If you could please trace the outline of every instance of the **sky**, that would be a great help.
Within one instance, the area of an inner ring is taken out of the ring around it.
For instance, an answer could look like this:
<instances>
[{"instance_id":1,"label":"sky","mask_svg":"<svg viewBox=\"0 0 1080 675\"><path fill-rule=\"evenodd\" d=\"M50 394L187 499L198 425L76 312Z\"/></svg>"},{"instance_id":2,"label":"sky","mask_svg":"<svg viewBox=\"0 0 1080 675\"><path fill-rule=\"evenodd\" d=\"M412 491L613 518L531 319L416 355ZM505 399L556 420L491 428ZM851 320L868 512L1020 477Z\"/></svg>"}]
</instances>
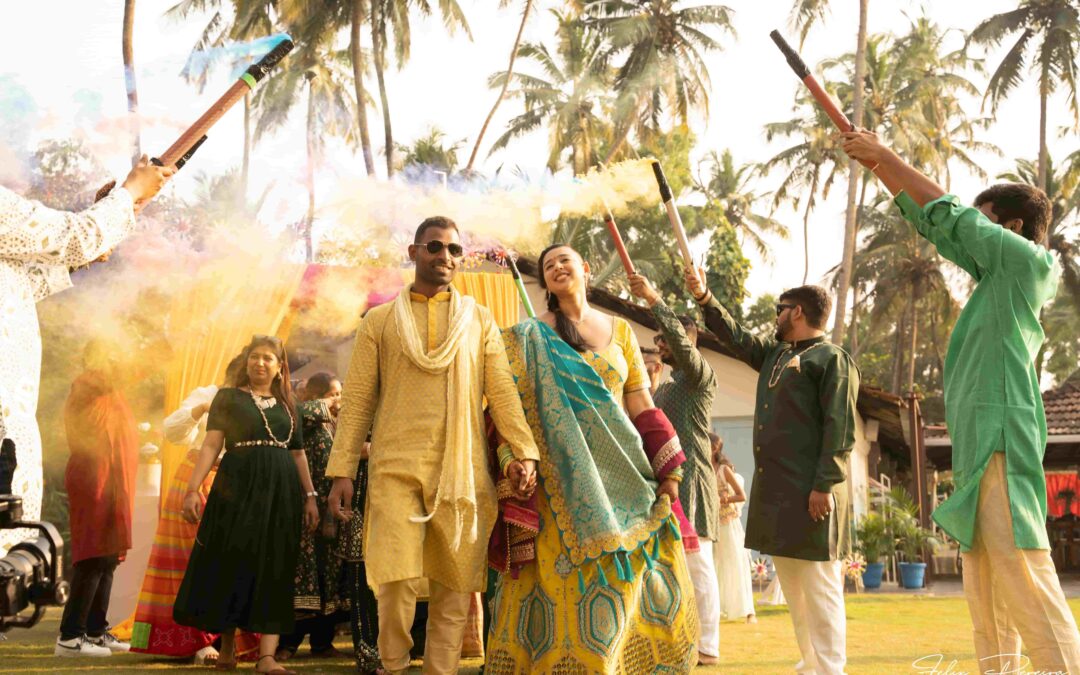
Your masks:
<instances>
[{"instance_id":1,"label":"sky","mask_svg":"<svg viewBox=\"0 0 1080 675\"><path fill-rule=\"evenodd\" d=\"M122 177L128 162L123 130L126 102L121 55L122 3L97 0L38 0L33 3L4 2L0 7L0 23L13 28L0 43L0 81L16 82L29 93L38 111L29 140L83 135L110 172ZM387 80L396 142L408 143L437 126L452 140L464 140L460 154L463 163L496 94L486 86L489 75L504 68L520 19L520 1L500 10L495 0L459 0L470 22L474 39L446 33L438 17L414 20L412 59L403 70L389 73ZM789 119L799 84L767 35L777 27L794 43L794 32L787 23L790 0L728 0L738 38L720 37L725 50L707 55L713 85L709 117L692 122L698 141L692 164L708 151L730 149L738 163L763 161L783 147L783 142L766 143L762 124ZM138 0L134 44L144 152L160 153L231 84L226 72L217 75L200 95L178 75L206 20L202 16L178 22L162 17L175 0ZM295 218L306 206L302 177L304 146L301 105L285 129L255 146L252 159L252 194L273 185L269 206L271 218ZM997 120L983 138L1001 147L1004 156L979 155L990 176L1012 168L1015 158L1037 157L1039 96L1031 79L999 106ZM870 0L870 31L905 31L910 19L927 12L942 26L968 30L982 17L1014 8L1018 0L981 0L975 13L971 3L940 0L918 2ZM803 277L802 216L782 208L776 215L792 229L791 241L774 240L771 265L747 247L752 266L747 285L751 297L800 284ZM191 191L196 171L218 173L240 164L242 145L242 110L237 106L213 130L207 143L169 188L182 196ZM811 216L810 281L817 281L840 260L846 185L845 178ZM801 52L808 65L853 49L857 26L858 0L834 0L833 12L813 30ZM541 171L547 156L547 134L540 130L485 159L480 168L490 175L502 165ZM1080 148L1074 133L1063 137L1056 131L1071 122L1064 95L1055 95L1050 102L1050 152L1058 160ZM316 180L322 195L331 189L339 177L363 171L360 153L337 147ZM538 0L539 8L526 28L525 40L551 42L554 23L546 9L560 5L556 0ZM523 110L520 100L504 101L486 136L481 158L512 117ZM952 190L967 202L983 187L981 180L958 168L954 170ZM381 120L376 111L369 111L372 138L381 154ZM1005 49L994 49L986 56L989 67L996 66ZM767 191L780 177L763 180L758 191ZM11 108L0 103L0 122L6 122ZM987 75L969 75L981 89ZM958 47L964 38L958 31L950 37ZM968 110L976 112L981 102L974 98ZM382 176L382 155L375 157Z\"/></svg>"}]
</instances>

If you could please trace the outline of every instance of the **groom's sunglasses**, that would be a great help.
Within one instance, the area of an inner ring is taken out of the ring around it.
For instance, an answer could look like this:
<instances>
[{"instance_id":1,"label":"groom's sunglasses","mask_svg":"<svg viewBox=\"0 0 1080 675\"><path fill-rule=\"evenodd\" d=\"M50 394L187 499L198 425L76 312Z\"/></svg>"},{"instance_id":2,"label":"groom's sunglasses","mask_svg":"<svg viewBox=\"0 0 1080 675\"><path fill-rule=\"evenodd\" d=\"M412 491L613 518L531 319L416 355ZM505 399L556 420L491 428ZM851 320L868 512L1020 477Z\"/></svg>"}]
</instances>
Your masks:
<instances>
[{"instance_id":1,"label":"groom's sunglasses","mask_svg":"<svg viewBox=\"0 0 1080 675\"><path fill-rule=\"evenodd\" d=\"M424 246L429 254L435 255L439 254L445 247L453 258L459 258L463 256L464 252L462 245L457 243L444 244L444 242L437 240L428 241Z\"/></svg>"}]
</instances>

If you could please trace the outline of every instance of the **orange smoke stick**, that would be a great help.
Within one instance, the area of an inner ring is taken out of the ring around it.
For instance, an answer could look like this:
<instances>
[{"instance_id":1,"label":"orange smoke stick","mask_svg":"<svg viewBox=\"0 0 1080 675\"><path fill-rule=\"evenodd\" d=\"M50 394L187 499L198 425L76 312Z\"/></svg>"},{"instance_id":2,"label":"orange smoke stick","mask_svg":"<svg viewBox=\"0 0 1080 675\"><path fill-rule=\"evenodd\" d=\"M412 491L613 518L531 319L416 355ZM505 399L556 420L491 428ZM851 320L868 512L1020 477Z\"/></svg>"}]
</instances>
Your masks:
<instances>
[{"instance_id":1,"label":"orange smoke stick","mask_svg":"<svg viewBox=\"0 0 1080 675\"><path fill-rule=\"evenodd\" d=\"M770 34L771 38L784 55L788 63L798 78L802 81L816 101L837 128L843 132L854 131L854 126L816 79L797 52L790 46L777 30L773 30ZM877 167L864 162L859 162L872 170Z\"/></svg>"}]
</instances>

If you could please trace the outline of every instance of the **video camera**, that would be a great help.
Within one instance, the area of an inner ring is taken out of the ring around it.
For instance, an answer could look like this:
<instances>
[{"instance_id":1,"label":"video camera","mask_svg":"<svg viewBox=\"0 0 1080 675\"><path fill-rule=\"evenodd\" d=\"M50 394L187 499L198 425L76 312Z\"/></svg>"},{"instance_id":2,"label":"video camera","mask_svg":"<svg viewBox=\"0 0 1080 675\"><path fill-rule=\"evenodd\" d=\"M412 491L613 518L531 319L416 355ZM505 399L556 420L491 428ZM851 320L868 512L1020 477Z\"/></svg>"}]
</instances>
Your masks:
<instances>
[{"instance_id":1,"label":"video camera","mask_svg":"<svg viewBox=\"0 0 1080 675\"><path fill-rule=\"evenodd\" d=\"M71 589L63 577L63 541L55 526L46 522L22 521L22 498L10 494L15 464L15 447L12 439L4 439L0 448L0 530L23 528L38 530L40 537L15 544L4 557L0 557L0 634L14 628L30 628L38 623L49 605L62 606L67 602ZM33 614L20 616L21 612L33 604Z\"/></svg>"}]
</instances>

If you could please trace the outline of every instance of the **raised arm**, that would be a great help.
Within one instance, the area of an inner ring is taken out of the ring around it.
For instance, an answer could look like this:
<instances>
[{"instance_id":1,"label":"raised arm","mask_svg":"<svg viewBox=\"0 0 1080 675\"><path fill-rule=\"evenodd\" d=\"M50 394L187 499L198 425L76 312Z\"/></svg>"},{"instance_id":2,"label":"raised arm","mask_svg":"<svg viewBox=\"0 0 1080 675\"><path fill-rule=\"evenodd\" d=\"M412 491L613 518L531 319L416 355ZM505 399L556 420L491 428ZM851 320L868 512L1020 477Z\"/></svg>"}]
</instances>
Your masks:
<instances>
[{"instance_id":1,"label":"raised arm","mask_svg":"<svg viewBox=\"0 0 1080 675\"><path fill-rule=\"evenodd\" d=\"M116 246L135 227L134 206L153 197L175 169L151 166L144 157L128 176L123 185L114 189L105 198L79 213L51 209L38 202L26 199L0 186L0 257L45 265L75 267L88 264Z\"/></svg>"},{"instance_id":2,"label":"raised arm","mask_svg":"<svg viewBox=\"0 0 1080 675\"><path fill-rule=\"evenodd\" d=\"M683 272L688 289L701 309L706 326L740 359L756 371L760 371L767 356L778 344L773 340L756 336L736 321L730 314L715 298L704 284L704 271L687 268Z\"/></svg>"},{"instance_id":3,"label":"raised arm","mask_svg":"<svg viewBox=\"0 0 1080 675\"><path fill-rule=\"evenodd\" d=\"M677 369L686 374L690 385L696 389L703 389L711 386L714 378L713 373L702 354L691 342L677 316L664 302L645 276L638 274L630 276L631 293L644 300L649 307L671 352Z\"/></svg>"},{"instance_id":4,"label":"raised arm","mask_svg":"<svg viewBox=\"0 0 1080 675\"><path fill-rule=\"evenodd\" d=\"M854 131L843 134L845 152L854 159L878 166L874 172L895 197L895 202L906 220L913 224L918 232L935 246L941 256L958 265L977 280L998 266L1005 229L993 223L977 209L960 205L958 198L947 194L942 187L910 165L894 152L882 144L875 134L867 131Z\"/></svg>"},{"instance_id":5,"label":"raised arm","mask_svg":"<svg viewBox=\"0 0 1080 675\"><path fill-rule=\"evenodd\" d=\"M165 437L168 442L173 444L190 446L197 438L199 421L209 411L210 405L217 390L216 386L198 387L183 400L178 408L165 419L163 424Z\"/></svg>"}]
</instances>

